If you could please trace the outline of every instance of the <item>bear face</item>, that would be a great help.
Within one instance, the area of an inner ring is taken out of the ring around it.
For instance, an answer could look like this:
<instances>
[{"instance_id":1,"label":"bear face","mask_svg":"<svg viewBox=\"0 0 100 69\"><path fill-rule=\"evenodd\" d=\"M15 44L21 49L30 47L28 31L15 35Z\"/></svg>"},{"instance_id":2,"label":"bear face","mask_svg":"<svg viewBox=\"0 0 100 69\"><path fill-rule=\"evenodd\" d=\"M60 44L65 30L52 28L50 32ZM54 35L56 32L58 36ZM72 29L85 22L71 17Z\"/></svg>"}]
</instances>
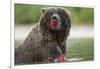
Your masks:
<instances>
[{"instance_id":1,"label":"bear face","mask_svg":"<svg viewBox=\"0 0 100 69\"><path fill-rule=\"evenodd\" d=\"M71 24L70 26L71 21L70 16L70 15L69 11L64 9L65 8L53 7L55 8L51 8L43 9L43 14L40 20L40 25L47 25L45 27L43 26L39 26L44 28L40 28L42 29L45 28L43 29L48 29L50 31L60 31L70 29ZM68 31L67 30L67 32L68 32Z\"/></svg>"}]
</instances>

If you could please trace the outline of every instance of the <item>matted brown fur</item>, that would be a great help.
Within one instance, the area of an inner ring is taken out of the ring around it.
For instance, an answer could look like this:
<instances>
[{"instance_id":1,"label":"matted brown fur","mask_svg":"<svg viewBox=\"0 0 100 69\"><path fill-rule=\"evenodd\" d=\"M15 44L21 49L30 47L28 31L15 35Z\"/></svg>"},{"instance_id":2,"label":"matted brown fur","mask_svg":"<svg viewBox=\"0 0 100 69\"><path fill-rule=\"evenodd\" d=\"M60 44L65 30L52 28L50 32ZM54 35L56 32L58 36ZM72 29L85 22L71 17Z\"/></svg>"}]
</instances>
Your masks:
<instances>
[{"instance_id":1,"label":"matted brown fur","mask_svg":"<svg viewBox=\"0 0 100 69\"><path fill-rule=\"evenodd\" d=\"M44 63L48 63L48 58L51 57L55 59L58 56L56 55L60 55L56 52L56 47L59 46L59 47L62 51L62 52L66 57L66 41L70 31L71 23L69 12L62 8L56 7L57 8L53 7L55 8L49 8L44 11L43 9L43 13L44 12L41 17L39 23L34 27L25 40L23 44L22 44L16 49L15 50L15 65L25 64L29 64ZM52 15L51 13L57 13L59 16L61 21L61 25L60 29L54 31L49 29L48 28L47 24L49 21Z\"/></svg>"}]
</instances>

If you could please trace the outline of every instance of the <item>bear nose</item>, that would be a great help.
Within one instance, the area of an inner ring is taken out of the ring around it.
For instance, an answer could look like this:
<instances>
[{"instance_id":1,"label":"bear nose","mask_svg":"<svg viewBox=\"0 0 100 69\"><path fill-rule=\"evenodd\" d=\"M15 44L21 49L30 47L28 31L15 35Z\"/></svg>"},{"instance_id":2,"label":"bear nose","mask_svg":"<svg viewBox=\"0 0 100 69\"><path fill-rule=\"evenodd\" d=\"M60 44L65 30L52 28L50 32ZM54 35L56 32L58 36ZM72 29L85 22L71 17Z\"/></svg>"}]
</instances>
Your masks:
<instances>
[{"instance_id":1,"label":"bear nose","mask_svg":"<svg viewBox=\"0 0 100 69\"><path fill-rule=\"evenodd\" d=\"M58 18L56 16L52 16L52 19L56 20Z\"/></svg>"}]
</instances>

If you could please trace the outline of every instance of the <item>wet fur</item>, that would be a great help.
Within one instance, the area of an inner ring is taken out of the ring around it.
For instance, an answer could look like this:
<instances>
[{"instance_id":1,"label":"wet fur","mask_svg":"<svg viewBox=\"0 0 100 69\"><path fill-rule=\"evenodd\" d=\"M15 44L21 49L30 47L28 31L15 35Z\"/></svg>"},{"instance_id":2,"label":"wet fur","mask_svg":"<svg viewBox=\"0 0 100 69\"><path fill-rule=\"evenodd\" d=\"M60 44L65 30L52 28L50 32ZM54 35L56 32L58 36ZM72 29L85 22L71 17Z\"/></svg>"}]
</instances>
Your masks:
<instances>
[{"instance_id":1,"label":"wet fur","mask_svg":"<svg viewBox=\"0 0 100 69\"><path fill-rule=\"evenodd\" d=\"M43 14L40 19L40 22L37 24L36 25L29 34L25 40L23 44L16 49L15 50L15 65L24 64L31 64L44 63L48 63L48 58L51 57L55 59L59 53L57 53L56 48L58 45L61 49L63 54L66 56L66 41L70 31L71 23L70 17L68 13L66 11L62 11L62 9L60 8L58 8L60 12L61 10L62 14L58 14L61 15L65 16L61 19L62 25L61 23L62 27L60 30L56 31L52 31L48 29L47 24L48 19L50 19L49 15L51 14L47 12L51 11L56 12L52 9L55 9L53 8L46 11L49 11L44 13Z\"/></svg>"}]
</instances>

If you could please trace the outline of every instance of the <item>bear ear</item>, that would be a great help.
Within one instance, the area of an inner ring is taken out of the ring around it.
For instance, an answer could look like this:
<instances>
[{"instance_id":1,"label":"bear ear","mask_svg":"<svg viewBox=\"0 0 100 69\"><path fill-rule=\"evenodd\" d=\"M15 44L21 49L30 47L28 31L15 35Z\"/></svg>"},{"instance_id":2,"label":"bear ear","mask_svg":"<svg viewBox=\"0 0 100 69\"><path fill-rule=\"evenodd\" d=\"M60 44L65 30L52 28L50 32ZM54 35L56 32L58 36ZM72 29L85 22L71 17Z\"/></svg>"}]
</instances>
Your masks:
<instances>
[{"instance_id":1,"label":"bear ear","mask_svg":"<svg viewBox=\"0 0 100 69\"><path fill-rule=\"evenodd\" d=\"M71 12L67 9L66 8L66 13L70 16L71 16Z\"/></svg>"},{"instance_id":2,"label":"bear ear","mask_svg":"<svg viewBox=\"0 0 100 69\"><path fill-rule=\"evenodd\" d=\"M48 9L46 8L42 8L41 11L42 9L42 13L43 13Z\"/></svg>"}]
</instances>

